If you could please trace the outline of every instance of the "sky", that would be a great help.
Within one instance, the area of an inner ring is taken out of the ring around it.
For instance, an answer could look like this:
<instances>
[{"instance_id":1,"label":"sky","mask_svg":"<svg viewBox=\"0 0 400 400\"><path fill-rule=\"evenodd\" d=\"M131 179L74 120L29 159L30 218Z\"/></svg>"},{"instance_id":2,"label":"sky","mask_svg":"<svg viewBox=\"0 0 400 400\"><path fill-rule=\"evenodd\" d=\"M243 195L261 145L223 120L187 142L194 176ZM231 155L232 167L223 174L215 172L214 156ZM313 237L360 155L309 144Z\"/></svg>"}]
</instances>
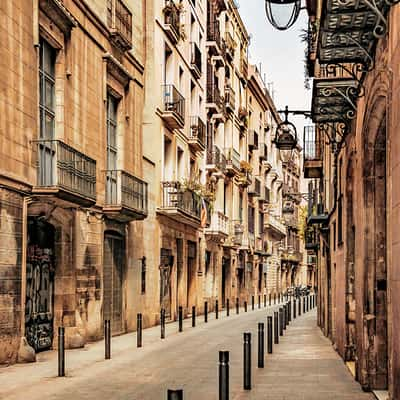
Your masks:
<instances>
[{"instance_id":1,"label":"sky","mask_svg":"<svg viewBox=\"0 0 400 400\"><path fill-rule=\"evenodd\" d=\"M305 89L305 81L304 64L306 43L302 42L300 36L307 27L307 12L302 9L298 20L292 27L285 31L276 30L268 21L265 13L264 0L238 0L240 14L251 38L249 52L249 59L251 63L261 66L262 75L272 94L276 105L279 110L288 105L289 109L304 110L310 110L311 98L311 90ZM296 125L300 141L302 141L302 133L304 124L310 124L311 120L305 120L301 117L295 117L289 114L289 120Z\"/></svg>"}]
</instances>

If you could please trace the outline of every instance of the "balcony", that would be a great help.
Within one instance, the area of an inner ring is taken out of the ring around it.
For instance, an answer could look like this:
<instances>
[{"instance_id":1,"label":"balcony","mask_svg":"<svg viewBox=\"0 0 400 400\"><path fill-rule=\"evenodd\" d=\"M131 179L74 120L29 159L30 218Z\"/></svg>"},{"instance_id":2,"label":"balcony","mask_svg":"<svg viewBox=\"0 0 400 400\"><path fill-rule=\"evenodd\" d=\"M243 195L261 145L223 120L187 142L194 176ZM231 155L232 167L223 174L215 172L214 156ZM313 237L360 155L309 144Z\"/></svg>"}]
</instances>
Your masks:
<instances>
[{"instance_id":1,"label":"balcony","mask_svg":"<svg viewBox=\"0 0 400 400\"><path fill-rule=\"evenodd\" d=\"M205 135L206 127L203 121L197 116L192 116L190 120L190 132L189 136L188 141L189 146L195 151L203 151L205 148Z\"/></svg>"},{"instance_id":2,"label":"balcony","mask_svg":"<svg viewBox=\"0 0 400 400\"><path fill-rule=\"evenodd\" d=\"M225 149L226 159L226 174L229 176L234 176L239 174L241 169L240 162L240 155L238 151L231 147L232 148L229 148Z\"/></svg>"},{"instance_id":3,"label":"balcony","mask_svg":"<svg viewBox=\"0 0 400 400\"><path fill-rule=\"evenodd\" d=\"M34 142L36 144L37 156L37 185L32 189L33 194L55 196L60 198L83 206L90 206L96 203L96 161L59 140L46 140L42 139Z\"/></svg>"},{"instance_id":4,"label":"balcony","mask_svg":"<svg viewBox=\"0 0 400 400\"><path fill-rule=\"evenodd\" d=\"M237 45L232 36L230 32L226 32L225 36L226 50L226 54L228 61L232 62L234 60L235 50Z\"/></svg>"},{"instance_id":5,"label":"balcony","mask_svg":"<svg viewBox=\"0 0 400 400\"><path fill-rule=\"evenodd\" d=\"M306 65L309 78L314 76L315 64L317 56L317 43L319 28L319 20L313 20L309 19L308 25L307 38L307 54Z\"/></svg>"},{"instance_id":6,"label":"balcony","mask_svg":"<svg viewBox=\"0 0 400 400\"><path fill-rule=\"evenodd\" d=\"M126 51L132 48L132 14L130 11L121 0L108 0L107 5L107 23L110 30L110 40L114 45L122 50L122 51Z\"/></svg>"},{"instance_id":7,"label":"balcony","mask_svg":"<svg viewBox=\"0 0 400 400\"><path fill-rule=\"evenodd\" d=\"M324 204L322 203L318 203L316 204L312 204L311 208L311 210L309 206L309 214L307 220L307 224L311 225L316 224L326 224L328 221L328 214L325 210Z\"/></svg>"},{"instance_id":8,"label":"balcony","mask_svg":"<svg viewBox=\"0 0 400 400\"><path fill-rule=\"evenodd\" d=\"M222 174L225 170L226 166L226 159L224 155L222 154L220 149L215 145L208 149L207 150L206 165L206 169L209 171L214 173L219 172Z\"/></svg>"},{"instance_id":9,"label":"balcony","mask_svg":"<svg viewBox=\"0 0 400 400\"><path fill-rule=\"evenodd\" d=\"M305 233L305 249L308 250L317 250L319 247L319 243L318 235L317 231L315 227L310 226L306 228Z\"/></svg>"},{"instance_id":10,"label":"balcony","mask_svg":"<svg viewBox=\"0 0 400 400\"><path fill-rule=\"evenodd\" d=\"M220 25L218 20L209 20L207 24L207 46L209 50L211 56L221 56L222 52L222 40L220 30Z\"/></svg>"},{"instance_id":11,"label":"balcony","mask_svg":"<svg viewBox=\"0 0 400 400\"><path fill-rule=\"evenodd\" d=\"M238 247L243 245L244 233L244 227L241 221L239 220L232 220L230 226L230 236L229 241L226 242L226 246L233 247Z\"/></svg>"},{"instance_id":12,"label":"balcony","mask_svg":"<svg viewBox=\"0 0 400 400\"><path fill-rule=\"evenodd\" d=\"M212 113L215 117L215 114L219 115L222 120L223 117L224 108L223 104L224 100L218 87L216 84L207 84L207 102L206 106Z\"/></svg>"},{"instance_id":13,"label":"balcony","mask_svg":"<svg viewBox=\"0 0 400 400\"><path fill-rule=\"evenodd\" d=\"M258 144L259 146L258 139L258 134L255 130L251 130L249 131L248 142L249 150L253 151L254 150L258 149Z\"/></svg>"},{"instance_id":14,"label":"balcony","mask_svg":"<svg viewBox=\"0 0 400 400\"><path fill-rule=\"evenodd\" d=\"M210 239L217 242L221 242L229 236L229 218L221 212L217 211L212 214L211 219L211 223L209 227L205 231L206 236Z\"/></svg>"},{"instance_id":15,"label":"balcony","mask_svg":"<svg viewBox=\"0 0 400 400\"><path fill-rule=\"evenodd\" d=\"M148 213L147 209L148 203L148 190L147 183L123 170L106 170L106 191L105 204L103 208L103 212L108 218L117 220L121 222L126 222L134 220L142 220L146 218Z\"/></svg>"},{"instance_id":16,"label":"balcony","mask_svg":"<svg viewBox=\"0 0 400 400\"><path fill-rule=\"evenodd\" d=\"M201 196L191 190L184 187L180 182L175 181L161 182L162 198L161 206L157 209L157 213L168 217L180 223L183 223L198 228L200 225L202 201Z\"/></svg>"},{"instance_id":17,"label":"balcony","mask_svg":"<svg viewBox=\"0 0 400 400\"><path fill-rule=\"evenodd\" d=\"M260 143L259 146L259 159L263 161L267 161L268 157L268 146L264 143Z\"/></svg>"},{"instance_id":18,"label":"balcony","mask_svg":"<svg viewBox=\"0 0 400 400\"><path fill-rule=\"evenodd\" d=\"M181 29L180 24L180 12L178 8L173 0L165 0L165 5L163 10L164 16L164 30L166 34L169 38L173 44L177 44L180 38L181 33L180 30Z\"/></svg>"},{"instance_id":19,"label":"balcony","mask_svg":"<svg viewBox=\"0 0 400 400\"><path fill-rule=\"evenodd\" d=\"M228 112L229 111L234 112L235 110L235 93L231 86L230 85L226 85L225 88L225 106Z\"/></svg>"},{"instance_id":20,"label":"balcony","mask_svg":"<svg viewBox=\"0 0 400 400\"><path fill-rule=\"evenodd\" d=\"M283 223L281 218L275 216L270 213L265 213L264 216L264 226L267 232L269 232L281 238L285 237L286 235L286 225Z\"/></svg>"},{"instance_id":21,"label":"balcony","mask_svg":"<svg viewBox=\"0 0 400 400\"><path fill-rule=\"evenodd\" d=\"M265 187L261 187L261 193L259 198L259 202L265 203L269 203L270 201L270 191L268 187L264 186Z\"/></svg>"},{"instance_id":22,"label":"balcony","mask_svg":"<svg viewBox=\"0 0 400 400\"><path fill-rule=\"evenodd\" d=\"M305 178L321 178L323 173L323 162L322 158L323 144L321 138L317 137L317 133L314 125L310 126L304 126L304 149L303 153L304 159L303 169Z\"/></svg>"},{"instance_id":23,"label":"balcony","mask_svg":"<svg viewBox=\"0 0 400 400\"><path fill-rule=\"evenodd\" d=\"M248 195L254 197L259 197L261 194L261 182L259 178L255 177L254 177L253 181L249 188L248 189Z\"/></svg>"},{"instance_id":24,"label":"balcony","mask_svg":"<svg viewBox=\"0 0 400 400\"><path fill-rule=\"evenodd\" d=\"M298 264L302 262L303 255L304 254L296 250L285 248L281 254L281 261L292 264Z\"/></svg>"},{"instance_id":25,"label":"balcony","mask_svg":"<svg viewBox=\"0 0 400 400\"><path fill-rule=\"evenodd\" d=\"M248 65L247 56L243 55L241 55L240 62L240 67L241 79L245 81L247 81L248 77Z\"/></svg>"},{"instance_id":26,"label":"balcony","mask_svg":"<svg viewBox=\"0 0 400 400\"><path fill-rule=\"evenodd\" d=\"M184 98L175 87L173 84L162 85L163 91L163 98L164 108L162 112L162 118L167 126L171 129L176 129L183 128L185 124L185 100Z\"/></svg>"},{"instance_id":27,"label":"balcony","mask_svg":"<svg viewBox=\"0 0 400 400\"><path fill-rule=\"evenodd\" d=\"M190 66L191 70L196 77L200 79L202 72L202 54L199 47L198 46L195 42L191 42L191 62Z\"/></svg>"}]
</instances>

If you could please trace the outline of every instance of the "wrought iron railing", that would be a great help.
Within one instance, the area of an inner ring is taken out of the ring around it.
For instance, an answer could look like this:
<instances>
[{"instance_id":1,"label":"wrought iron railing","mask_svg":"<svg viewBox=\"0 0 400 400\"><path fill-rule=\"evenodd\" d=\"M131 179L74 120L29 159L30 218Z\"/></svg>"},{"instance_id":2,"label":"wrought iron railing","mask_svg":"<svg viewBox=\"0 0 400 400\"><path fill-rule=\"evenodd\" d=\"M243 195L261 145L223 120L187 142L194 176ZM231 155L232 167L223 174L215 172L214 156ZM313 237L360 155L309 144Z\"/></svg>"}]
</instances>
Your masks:
<instances>
[{"instance_id":1,"label":"wrought iron railing","mask_svg":"<svg viewBox=\"0 0 400 400\"><path fill-rule=\"evenodd\" d=\"M258 133L254 130L250 130L249 133L248 140L248 144L250 149L258 149L258 144L259 146L258 139Z\"/></svg>"},{"instance_id":2,"label":"wrought iron railing","mask_svg":"<svg viewBox=\"0 0 400 400\"><path fill-rule=\"evenodd\" d=\"M244 228L243 223L239 220L235 220L231 221L231 233L232 241L234 245L242 245L243 241Z\"/></svg>"},{"instance_id":3,"label":"wrought iron railing","mask_svg":"<svg viewBox=\"0 0 400 400\"><path fill-rule=\"evenodd\" d=\"M227 148L225 153L226 155L226 167L228 168L232 168L238 171L240 171L240 153L232 147L228 148Z\"/></svg>"},{"instance_id":4,"label":"wrought iron railing","mask_svg":"<svg viewBox=\"0 0 400 400\"><path fill-rule=\"evenodd\" d=\"M221 46L221 40L220 25L218 20L209 20L207 26L207 40L210 41L216 42L216 43L220 48Z\"/></svg>"},{"instance_id":5,"label":"wrought iron railing","mask_svg":"<svg viewBox=\"0 0 400 400\"><path fill-rule=\"evenodd\" d=\"M226 106L231 108L231 110L234 110L235 108L235 93L233 89L230 85L226 85L225 88L225 102Z\"/></svg>"},{"instance_id":6,"label":"wrought iron railing","mask_svg":"<svg viewBox=\"0 0 400 400\"><path fill-rule=\"evenodd\" d=\"M197 69L198 73L201 74L202 72L202 54L200 49L196 43L195 42L191 42L191 65L192 67Z\"/></svg>"},{"instance_id":7,"label":"wrought iron railing","mask_svg":"<svg viewBox=\"0 0 400 400\"><path fill-rule=\"evenodd\" d=\"M164 209L177 210L182 212L192 217L200 220L201 215L202 199L200 195L191 190L184 187L180 182L174 181L170 181L166 182L162 182L162 201L161 208Z\"/></svg>"},{"instance_id":8,"label":"wrought iron railing","mask_svg":"<svg viewBox=\"0 0 400 400\"><path fill-rule=\"evenodd\" d=\"M180 36L180 12L178 8L173 0L165 0L165 6L163 11L164 13L164 24L169 26L174 32L177 38L178 37Z\"/></svg>"},{"instance_id":9,"label":"wrought iron railing","mask_svg":"<svg viewBox=\"0 0 400 400\"><path fill-rule=\"evenodd\" d=\"M40 139L35 142L37 146L37 186L42 187L59 187L91 199L96 199L96 161L63 142L59 140L50 140Z\"/></svg>"},{"instance_id":10,"label":"wrought iron railing","mask_svg":"<svg viewBox=\"0 0 400 400\"><path fill-rule=\"evenodd\" d=\"M177 90L175 86L171 84L162 85L163 91L164 111L169 112L174 112L184 123L185 117L185 100L181 93Z\"/></svg>"},{"instance_id":11,"label":"wrought iron railing","mask_svg":"<svg viewBox=\"0 0 400 400\"><path fill-rule=\"evenodd\" d=\"M221 107L223 98L222 97L219 88L214 84L207 84L207 103L212 103L216 105L217 107Z\"/></svg>"},{"instance_id":12,"label":"wrought iron railing","mask_svg":"<svg viewBox=\"0 0 400 400\"><path fill-rule=\"evenodd\" d=\"M189 140L191 141L196 140L200 145L204 146L205 144L205 140L206 126L199 116L192 116L190 119L190 129Z\"/></svg>"},{"instance_id":13,"label":"wrought iron railing","mask_svg":"<svg viewBox=\"0 0 400 400\"><path fill-rule=\"evenodd\" d=\"M126 47L128 48L132 47L132 14L130 11L121 0L107 0L107 22L111 32L111 36L118 35L122 37L124 42L126 42Z\"/></svg>"},{"instance_id":14,"label":"wrought iron railing","mask_svg":"<svg viewBox=\"0 0 400 400\"><path fill-rule=\"evenodd\" d=\"M322 160L322 149L323 143L320 139L316 137L317 133L314 124L310 126L304 126L304 161Z\"/></svg>"},{"instance_id":15,"label":"wrought iron railing","mask_svg":"<svg viewBox=\"0 0 400 400\"><path fill-rule=\"evenodd\" d=\"M132 175L125 171L121 170L105 170L106 178L106 199L105 201L106 205L112 205L126 207L137 211L143 214L147 214L148 204L148 187L147 183L137 177Z\"/></svg>"}]
</instances>

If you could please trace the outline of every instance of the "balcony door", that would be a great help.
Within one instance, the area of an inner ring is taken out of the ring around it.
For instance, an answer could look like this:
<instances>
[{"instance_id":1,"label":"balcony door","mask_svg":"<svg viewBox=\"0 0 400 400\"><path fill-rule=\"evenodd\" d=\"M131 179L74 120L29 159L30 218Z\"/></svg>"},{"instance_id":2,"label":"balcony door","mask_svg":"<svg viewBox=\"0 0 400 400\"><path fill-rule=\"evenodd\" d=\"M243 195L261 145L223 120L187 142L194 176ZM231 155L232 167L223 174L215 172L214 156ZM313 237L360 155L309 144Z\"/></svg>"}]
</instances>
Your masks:
<instances>
[{"instance_id":1,"label":"balcony door","mask_svg":"<svg viewBox=\"0 0 400 400\"><path fill-rule=\"evenodd\" d=\"M109 319L111 323L112 334L119 334L123 332L123 279L125 267L125 248L124 237L121 236L115 233L106 232L104 238L103 272L103 299L104 319Z\"/></svg>"},{"instance_id":2,"label":"balcony door","mask_svg":"<svg viewBox=\"0 0 400 400\"><path fill-rule=\"evenodd\" d=\"M187 246L188 255L187 256L187 307L190 308L196 304L196 243L188 241Z\"/></svg>"},{"instance_id":3,"label":"balcony door","mask_svg":"<svg viewBox=\"0 0 400 400\"><path fill-rule=\"evenodd\" d=\"M56 160L55 134L54 130L55 124L55 68L56 52L43 38L40 42L39 69L39 81L40 87L39 100L40 122L40 134L38 146L38 186L54 186L56 183Z\"/></svg>"},{"instance_id":4,"label":"balcony door","mask_svg":"<svg viewBox=\"0 0 400 400\"><path fill-rule=\"evenodd\" d=\"M108 94L107 101L107 163L106 186L106 204L115 204L118 202L117 195L117 112L118 102L116 98Z\"/></svg>"}]
</instances>

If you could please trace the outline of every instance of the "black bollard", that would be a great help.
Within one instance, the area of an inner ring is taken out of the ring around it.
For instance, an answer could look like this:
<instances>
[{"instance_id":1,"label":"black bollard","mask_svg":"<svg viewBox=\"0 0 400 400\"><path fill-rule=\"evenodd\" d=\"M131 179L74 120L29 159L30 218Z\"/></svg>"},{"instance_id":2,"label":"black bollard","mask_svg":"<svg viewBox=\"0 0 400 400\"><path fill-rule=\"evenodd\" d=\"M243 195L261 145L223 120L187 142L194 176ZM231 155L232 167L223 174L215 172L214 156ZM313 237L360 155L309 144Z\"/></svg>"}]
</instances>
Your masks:
<instances>
[{"instance_id":1,"label":"black bollard","mask_svg":"<svg viewBox=\"0 0 400 400\"><path fill-rule=\"evenodd\" d=\"M236 298L236 314L239 314L239 298Z\"/></svg>"},{"instance_id":2,"label":"black bollard","mask_svg":"<svg viewBox=\"0 0 400 400\"><path fill-rule=\"evenodd\" d=\"M206 302L204 302L204 322L207 323L208 321L208 303Z\"/></svg>"},{"instance_id":3,"label":"black bollard","mask_svg":"<svg viewBox=\"0 0 400 400\"><path fill-rule=\"evenodd\" d=\"M266 306L266 294L264 294L264 309Z\"/></svg>"},{"instance_id":4,"label":"black bollard","mask_svg":"<svg viewBox=\"0 0 400 400\"><path fill-rule=\"evenodd\" d=\"M274 306L276 303L276 293L274 293Z\"/></svg>"},{"instance_id":5,"label":"black bollard","mask_svg":"<svg viewBox=\"0 0 400 400\"><path fill-rule=\"evenodd\" d=\"M306 310L308 313L309 309L309 297L307 294L306 301Z\"/></svg>"},{"instance_id":6,"label":"black bollard","mask_svg":"<svg viewBox=\"0 0 400 400\"><path fill-rule=\"evenodd\" d=\"M260 322L258 324L258 368L264 368L265 345L264 342L265 335L264 330L264 323Z\"/></svg>"},{"instance_id":7,"label":"black bollard","mask_svg":"<svg viewBox=\"0 0 400 400\"><path fill-rule=\"evenodd\" d=\"M293 319L296 319L296 298L294 298L293 301Z\"/></svg>"},{"instance_id":8,"label":"black bollard","mask_svg":"<svg viewBox=\"0 0 400 400\"><path fill-rule=\"evenodd\" d=\"M247 301L244 301L244 311L247 312Z\"/></svg>"},{"instance_id":9,"label":"black bollard","mask_svg":"<svg viewBox=\"0 0 400 400\"><path fill-rule=\"evenodd\" d=\"M260 310L261 306L261 297L262 296L258 295L258 307Z\"/></svg>"},{"instance_id":10,"label":"black bollard","mask_svg":"<svg viewBox=\"0 0 400 400\"><path fill-rule=\"evenodd\" d=\"M192 327L195 327L196 325L196 307L194 306L192 306Z\"/></svg>"},{"instance_id":11,"label":"black bollard","mask_svg":"<svg viewBox=\"0 0 400 400\"><path fill-rule=\"evenodd\" d=\"M270 292L269 294L269 306L271 306L272 299L272 295Z\"/></svg>"},{"instance_id":12,"label":"black bollard","mask_svg":"<svg viewBox=\"0 0 400 400\"><path fill-rule=\"evenodd\" d=\"M291 318L292 311L291 313L291 307L292 303L290 299L287 303L288 313L288 325L291 321L292 316Z\"/></svg>"},{"instance_id":13,"label":"black bollard","mask_svg":"<svg viewBox=\"0 0 400 400\"><path fill-rule=\"evenodd\" d=\"M245 334L244 332L244 353L243 362L244 360L243 369L243 386L244 390L251 390L251 334L250 332L246 332Z\"/></svg>"},{"instance_id":14,"label":"black bollard","mask_svg":"<svg viewBox=\"0 0 400 400\"><path fill-rule=\"evenodd\" d=\"M287 324L287 305L285 304L283 304L283 317L282 315L283 321L283 330L286 330Z\"/></svg>"},{"instance_id":15,"label":"black bollard","mask_svg":"<svg viewBox=\"0 0 400 400\"><path fill-rule=\"evenodd\" d=\"M182 400L184 399L183 394L183 389L174 390L168 389L167 392L167 400Z\"/></svg>"},{"instance_id":16,"label":"black bollard","mask_svg":"<svg viewBox=\"0 0 400 400\"><path fill-rule=\"evenodd\" d=\"M217 319L219 318L218 313L219 309L218 311L218 300L216 300L215 303L215 318Z\"/></svg>"},{"instance_id":17,"label":"black bollard","mask_svg":"<svg viewBox=\"0 0 400 400\"><path fill-rule=\"evenodd\" d=\"M229 297L226 301L226 316L229 316L230 314L230 306Z\"/></svg>"},{"instance_id":18,"label":"black bollard","mask_svg":"<svg viewBox=\"0 0 400 400\"><path fill-rule=\"evenodd\" d=\"M165 309L161 309L160 315L160 319L161 335L161 339L165 339Z\"/></svg>"},{"instance_id":19,"label":"black bollard","mask_svg":"<svg viewBox=\"0 0 400 400\"><path fill-rule=\"evenodd\" d=\"M304 296L303 298L303 314L305 314L306 310L306 304Z\"/></svg>"},{"instance_id":20,"label":"black bollard","mask_svg":"<svg viewBox=\"0 0 400 400\"><path fill-rule=\"evenodd\" d=\"M105 348L105 359L110 359L111 357L111 331L110 320L105 320L104 323L104 328Z\"/></svg>"},{"instance_id":21,"label":"black bollard","mask_svg":"<svg viewBox=\"0 0 400 400\"><path fill-rule=\"evenodd\" d=\"M178 331L181 332L183 331L183 307L181 306L179 306L178 311Z\"/></svg>"},{"instance_id":22,"label":"black bollard","mask_svg":"<svg viewBox=\"0 0 400 400\"><path fill-rule=\"evenodd\" d=\"M268 316L267 319L267 350L268 354L272 354L273 350L273 337L272 329L273 331L272 324L272 316Z\"/></svg>"},{"instance_id":23,"label":"black bollard","mask_svg":"<svg viewBox=\"0 0 400 400\"><path fill-rule=\"evenodd\" d=\"M298 314L300 318L301 315L301 295L298 300Z\"/></svg>"},{"instance_id":24,"label":"black bollard","mask_svg":"<svg viewBox=\"0 0 400 400\"><path fill-rule=\"evenodd\" d=\"M142 347L142 315L143 314L139 313L137 315L137 346L138 348Z\"/></svg>"},{"instance_id":25,"label":"black bollard","mask_svg":"<svg viewBox=\"0 0 400 400\"><path fill-rule=\"evenodd\" d=\"M255 301L254 296L253 294L251 300L252 306L252 310L254 310Z\"/></svg>"},{"instance_id":26,"label":"black bollard","mask_svg":"<svg viewBox=\"0 0 400 400\"><path fill-rule=\"evenodd\" d=\"M61 377L65 376L65 337L64 332L65 334L65 329L62 325L58 329L58 376Z\"/></svg>"},{"instance_id":27,"label":"black bollard","mask_svg":"<svg viewBox=\"0 0 400 400\"><path fill-rule=\"evenodd\" d=\"M229 351L219 351L219 400L228 400L229 398Z\"/></svg>"},{"instance_id":28,"label":"black bollard","mask_svg":"<svg viewBox=\"0 0 400 400\"><path fill-rule=\"evenodd\" d=\"M283 327L284 323L283 318L283 309L281 306L279 309L279 335L282 336L283 336Z\"/></svg>"},{"instance_id":29,"label":"black bollard","mask_svg":"<svg viewBox=\"0 0 400 400\"><path fill-rule=\"evenodd\" d=\"M277 311L274 311L274 344L279 344L279 315Z\"/></svg>"}]
</instances>

